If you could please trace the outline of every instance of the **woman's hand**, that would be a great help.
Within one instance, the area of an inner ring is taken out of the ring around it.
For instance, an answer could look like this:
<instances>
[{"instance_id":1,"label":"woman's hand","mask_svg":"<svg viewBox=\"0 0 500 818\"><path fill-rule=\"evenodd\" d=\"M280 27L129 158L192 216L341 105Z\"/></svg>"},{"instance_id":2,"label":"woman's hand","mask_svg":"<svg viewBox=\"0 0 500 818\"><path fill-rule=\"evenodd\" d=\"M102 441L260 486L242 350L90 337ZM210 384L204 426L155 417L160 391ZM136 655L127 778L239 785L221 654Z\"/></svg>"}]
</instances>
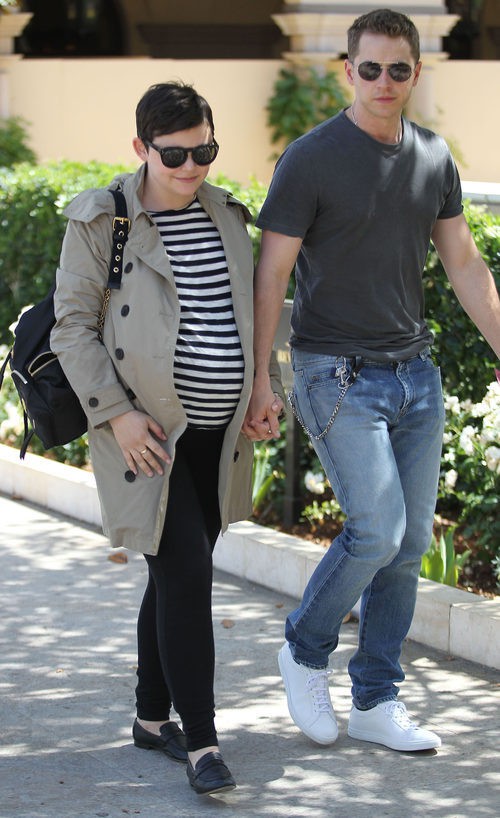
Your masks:
<instances>
[{"instance_id":1,"label":"woman's hand","mask_svg":"<svg viewBox=\"0 0 500 818\"><path fill-rule=\"evenodd\" d=\"M163 475L162 461L170 465L172 460L157 440L166 440L167 437L162 428L152 417L145 413L137 410L132 410L116 416L109 421L116 440L122 452L128 467L135 475L138 471L138 466L147 476L152 477L155 471L158 475Z\"/></svg>"}]
</instances>

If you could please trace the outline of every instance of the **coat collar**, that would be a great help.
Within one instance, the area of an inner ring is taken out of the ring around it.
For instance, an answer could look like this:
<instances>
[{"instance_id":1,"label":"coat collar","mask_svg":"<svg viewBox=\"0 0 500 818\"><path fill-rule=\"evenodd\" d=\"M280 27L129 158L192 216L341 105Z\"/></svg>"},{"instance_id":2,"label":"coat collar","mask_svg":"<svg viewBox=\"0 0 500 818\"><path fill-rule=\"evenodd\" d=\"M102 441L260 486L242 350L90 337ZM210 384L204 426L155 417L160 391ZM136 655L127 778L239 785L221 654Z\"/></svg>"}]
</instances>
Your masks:
<instances>
[{"instance_id":1,"label":"coat collar","mask_svg":"<svg viewBox=\"0 0 500 818\"><path fill-rule=\"evenodd\" d=\"M147 166L143 163L136 172L118 175L107 188L93 189L87 190L77 196L65 209L64 213L68 218L85 222L90 222L102 213L114 214L114 200L108 191L118 184L122 187L127 200L127 206L133 227L142 214L148 217L140 198ZM252 221L252 217L247 207L225 189L203 182L198 190L197 194L203 207L210 211L213 206L218 207L239 206L247 223Z\"/></svg>"}]
</instances>

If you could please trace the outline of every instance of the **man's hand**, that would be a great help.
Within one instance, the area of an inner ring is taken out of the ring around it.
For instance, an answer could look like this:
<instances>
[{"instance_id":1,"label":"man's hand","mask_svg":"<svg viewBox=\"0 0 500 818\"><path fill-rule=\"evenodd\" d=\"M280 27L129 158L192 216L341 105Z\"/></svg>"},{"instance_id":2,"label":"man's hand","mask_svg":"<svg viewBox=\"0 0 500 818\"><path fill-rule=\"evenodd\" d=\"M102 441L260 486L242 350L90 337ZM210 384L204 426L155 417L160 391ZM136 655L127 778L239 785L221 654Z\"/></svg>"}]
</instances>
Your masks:
<instances>
[{"instance_id":1,"label":"man's hand","mask_svg":"<svg viewBox=\"0 0 500 818\"><path fill-rule=\"evenodd\" d=\"M152 417L145 413L137 410L132 410L114 417L109 421L116 439L129 469L136 475L139 467L147 476L152 477L155 471L158 475L163 475L162 461L171 465L171 458L164 450L158 441L168 439L162 428Z\"/></svg>"},{"instance_id":2,"label":"man's hand","mask_svg":"<svg viewBox=\"0 0 500 818\"><path fill-rule=\"evenodd\" d=\"M260 382L255 380L250 402L242 428L243 434L250 440L254 441L276 439L280 438L279 418L284 408L283 400L272 391L269 378Z\"/></svg>"}]
</instances>

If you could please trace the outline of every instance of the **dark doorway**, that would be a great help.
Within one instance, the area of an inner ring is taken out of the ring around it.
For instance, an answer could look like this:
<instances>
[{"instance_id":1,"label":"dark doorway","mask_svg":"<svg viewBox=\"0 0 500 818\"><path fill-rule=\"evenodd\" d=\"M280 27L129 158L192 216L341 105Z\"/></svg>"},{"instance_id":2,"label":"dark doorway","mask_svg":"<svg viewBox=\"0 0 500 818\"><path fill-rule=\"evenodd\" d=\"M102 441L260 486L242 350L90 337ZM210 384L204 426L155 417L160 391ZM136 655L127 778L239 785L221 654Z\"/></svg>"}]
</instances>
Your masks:
<instances>
[{"instance_id":1,"label":"dark doorway","mask_svg":"<svg viewBox=\"0 0 500 818\"><path fill-rule=\"evenodd\" d=\"M22 5L23 11L32 12L33 17L16 44L16 51L28 57L77 57L116 56L124 54L124 38L120 11L115 0L24 0Z\"/></svg>"}]
</instances>

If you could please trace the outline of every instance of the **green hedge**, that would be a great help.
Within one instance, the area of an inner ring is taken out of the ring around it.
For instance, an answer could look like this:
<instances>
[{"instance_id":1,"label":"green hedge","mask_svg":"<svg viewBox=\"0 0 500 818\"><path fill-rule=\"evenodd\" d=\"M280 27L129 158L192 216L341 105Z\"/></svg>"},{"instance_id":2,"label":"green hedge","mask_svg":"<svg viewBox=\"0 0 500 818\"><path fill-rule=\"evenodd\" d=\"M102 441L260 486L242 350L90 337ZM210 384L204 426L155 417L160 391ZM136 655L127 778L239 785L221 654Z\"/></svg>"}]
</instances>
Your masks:
<instances>
[{"instance_id":1,"label":"green hedge","mask_svg":"<svg viewBox=\"0 0 500 818\"><path fill-rule=\"evenodd\" d=\"M43 297L52 282L57 264L66 221L62 213L63 208L79 191L108 184L115 175L127 168L94 162L88 164L65 162L38 165L22 164L10 169L0 169L0 329L0 343L11 343L12 337L8 328L16 319L21 309ZM448 394L457 395L460 400L481 398L492 379L496 357L459 305L452 291L435 250L430 248L424 279L427 313L430 325L436 336L435 351L442 368L444 386ZM475 239L494 275L498 286L500 282L500 218L471 205L466 205L465 213ZM213 182L229 189L246 203L255 219L265 198L267 188L253 178L244 186L219 174ZM252 225L250 231L256 259L259 250L260 231Z\"/></svg>"},{"instance_id":2,"label":"green hedge","mask_svg":"<svg viewBox=\"0 0 500 818\"><path fill-rule=\"evenodd\" d=\"M127 169L123 166L92 162L87 164L64 161L44 164L38 166L25 163L16 165L12 169L0 167L0 343L11 343L12 337L9 328L24 307L43 298L53 281L60 253L66 220L62 212L67 203L78 193L87 188L105 186L118 173Z\"/></svg>"}]
</instances>

